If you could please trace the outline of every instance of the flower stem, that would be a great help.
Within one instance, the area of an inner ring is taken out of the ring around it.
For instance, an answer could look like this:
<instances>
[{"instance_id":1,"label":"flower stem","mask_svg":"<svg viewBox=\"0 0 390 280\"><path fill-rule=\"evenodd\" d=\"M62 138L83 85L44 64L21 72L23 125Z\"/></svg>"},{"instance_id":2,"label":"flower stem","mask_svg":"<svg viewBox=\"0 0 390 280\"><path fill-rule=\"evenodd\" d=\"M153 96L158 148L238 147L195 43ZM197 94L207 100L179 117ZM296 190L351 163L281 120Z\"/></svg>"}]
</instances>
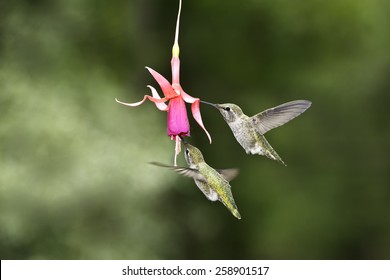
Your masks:
<instances>
[{"instance_id":1,"label":"flower stem","mask_svg":"<svg viewBox=\"0 0 390 280\"><path fill-rule=\"evenodd\" d=\"M179 51L180 53L178 41L179 33L180 18L181 12L182 0L179 0L179 9L177 17L176 27L175 34L174 44L172 50L172 56L175 57L179 57Z\"/></svg>"}]
</instances>

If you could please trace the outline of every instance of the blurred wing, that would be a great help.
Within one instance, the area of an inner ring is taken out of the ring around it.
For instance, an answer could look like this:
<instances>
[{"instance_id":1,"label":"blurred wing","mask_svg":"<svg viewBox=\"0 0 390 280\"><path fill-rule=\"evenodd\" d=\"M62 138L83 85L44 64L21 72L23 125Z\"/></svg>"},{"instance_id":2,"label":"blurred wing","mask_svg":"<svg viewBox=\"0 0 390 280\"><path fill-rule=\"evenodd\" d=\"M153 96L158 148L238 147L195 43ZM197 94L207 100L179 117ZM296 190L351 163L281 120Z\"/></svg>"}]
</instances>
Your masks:
<instances>
[{"instance_id":1,"label":"blurred wing","mask_svg":"<svg viewBox=\"0 0 390 280\"><path fill-rule=\"evenodd\" d=\"M231 169L219 169L217 170L225 180L230 181L234 179L239 173L239 169L233 168Z\"/></svg>"},{"instance_id":2,"label":"blurred wing","mask_svg":"<svg viewBox=\"0 0 390 280\"><path fill-rule=\"evenodd\" d=\"M297 100L286 103L280 105L266 110L251 117L251 119L257 131L262 135L272 129L280 126L284 124L298 116L308 109L311 105L311 102L306 100Z\"/></svg>"},{"instance_id":3,"label":"blurred wing","mask_svg":"<svg viewBox=\"0 0 390 280\"><path fill-rule=\"evenodd\" d=\"M194 179L202 181L206 181L206 179L204 177L198 170L189 168L181 167L172 167L173 170L178 173L184 176L193 178Z\"/></svg>"},{"instance_id":4,"label":"blurred wing","mask_svg":"<svg viewBox=\"0 0 390 280\"><path fill-rule=\"evenodd\" d=\"M157 166L171 169L180 174L184 176L192 178L198 180L202 181L206 181L204 177L198 170L184 167L180 167L162 164L162 163L155 162L151 162L149 163Z\"/></svg>"}]
</instances>

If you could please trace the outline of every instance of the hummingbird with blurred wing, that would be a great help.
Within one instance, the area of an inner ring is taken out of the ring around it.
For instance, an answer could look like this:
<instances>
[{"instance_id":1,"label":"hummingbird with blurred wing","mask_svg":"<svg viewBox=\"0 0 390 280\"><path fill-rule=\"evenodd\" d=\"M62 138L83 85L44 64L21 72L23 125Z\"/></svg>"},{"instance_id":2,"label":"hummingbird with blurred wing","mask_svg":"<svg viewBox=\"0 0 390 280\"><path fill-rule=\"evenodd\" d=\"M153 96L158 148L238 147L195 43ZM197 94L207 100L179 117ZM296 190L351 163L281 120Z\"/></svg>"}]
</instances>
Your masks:
<instances>
[{"instance_id":1,"label":"hummingbird with blurred wing","mask_svg":"<svg viewBox=\"0 0 390 280\"><path fill-rule=\"evenodd\" d=\"M297 100L282 104L259 113L251 117L246 116L240 107L234 104L227 103L223 104L217 104L201 101L201 102L212 106L218 109L229 126L233 133L236 139L245 150L247 154L255 154L262 155L286 165L280 157L268 142L264 136L265 133L272 129L280 126L288 122L301 114L311 106L311 102L306 100Z\"/></svg>"},{"instance_id":2,"label":"hummingbird with blurred wing","mask_svg":"<svg viewBox=\"0 0 390 280\"><path fill-rule=\"evenodd\" d=\"M183 167L171 166L155 162L150 163L162 167L167 167L184 176L193 178L197 186L210 201L216 201L218 200L223 203L236 218L241 219L240 214L234 200L229 182L235 178L238 174L238 169L225 169L217 170L211 167L206 163L200 150L197 148L185 142L184 141L185 151L185 158L189 168Z\"/></svg>"}]
</instances>

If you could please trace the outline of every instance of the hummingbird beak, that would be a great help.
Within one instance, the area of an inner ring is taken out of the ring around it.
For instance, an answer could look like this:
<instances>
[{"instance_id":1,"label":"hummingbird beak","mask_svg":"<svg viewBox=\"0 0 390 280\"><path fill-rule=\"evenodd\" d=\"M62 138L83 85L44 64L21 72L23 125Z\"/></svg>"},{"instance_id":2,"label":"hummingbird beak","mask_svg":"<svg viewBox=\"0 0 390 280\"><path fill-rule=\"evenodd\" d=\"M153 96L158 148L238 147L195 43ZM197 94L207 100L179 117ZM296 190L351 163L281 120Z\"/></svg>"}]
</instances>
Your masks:
<instances>
[{"instance_id":1,"label":"hummingbird beak","mask_svg":"<svg viewBox=\"0 0 390 280\"><path fill-rule=\"evenodd\" d=\"M187 143L184 138L183 136L179 135L179 136L185 145Z\"/></svg>"},{"instance_id":2,"label":"hummingbird beak","mask_svg":"<svg viewBox=\"0 0 390 280\"><path fill-rule=\"evenodd\" d=\"M180 134L179 136L181 139L183 143L185 148L189 147L187 146L190 145L184 138L184 136L183 138Z\"/></svg>"},{"instance_id":3,"label":"hummingbird beak","mask_svg":"<svg viewBox=\"0 0 390 280\"><path fill-rule=\"evenodd\" d=\"M200 101L200 102L214 107L218 109L219 108L217 104L212 103L201 100Z\"/></svg>"}]
</instances>

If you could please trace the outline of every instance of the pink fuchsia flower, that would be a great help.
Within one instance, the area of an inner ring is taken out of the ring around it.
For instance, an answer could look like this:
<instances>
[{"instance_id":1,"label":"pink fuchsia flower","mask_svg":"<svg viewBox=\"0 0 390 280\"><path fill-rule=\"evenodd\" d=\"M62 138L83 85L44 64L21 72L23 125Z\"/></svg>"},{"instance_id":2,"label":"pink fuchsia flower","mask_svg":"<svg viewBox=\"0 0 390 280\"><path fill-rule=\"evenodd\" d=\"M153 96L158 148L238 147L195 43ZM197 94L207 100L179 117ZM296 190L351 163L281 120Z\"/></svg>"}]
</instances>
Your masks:
<instances>
[{"instance_id":1,"label":"pink fuchsia flower","mask_svg":"<svg viewBox=\"0 0 390 280\"><path fill-rule=\"evenodd\" d=\"M162 111L167 111L167 133L170 138L176 142L174 164L176 167L176 160L177 156L180 152L181 146L181 137L190 136L190 127L185 103L191 103L191 109L193 117L199 125L205 132L210 142L212 141L210 135L204 126L200 112L200 99L191 96L183 90L180 84L180 71L179 48L178 42L179 26L182 0L180 0L176 26L175 37L174 44L172 50L171 68L172 72L172 84L160 74L154 70L146 66L147 69L158 83L164 95L163 99L160 97L156 89L149 85L148 86L151 90L152 96L146 94L141 101L134 103L125 103L116 99L117 102L124 105L133 107L140 105L147 99L155 103L157 108Z\"/></svg>"}]
</instances>

